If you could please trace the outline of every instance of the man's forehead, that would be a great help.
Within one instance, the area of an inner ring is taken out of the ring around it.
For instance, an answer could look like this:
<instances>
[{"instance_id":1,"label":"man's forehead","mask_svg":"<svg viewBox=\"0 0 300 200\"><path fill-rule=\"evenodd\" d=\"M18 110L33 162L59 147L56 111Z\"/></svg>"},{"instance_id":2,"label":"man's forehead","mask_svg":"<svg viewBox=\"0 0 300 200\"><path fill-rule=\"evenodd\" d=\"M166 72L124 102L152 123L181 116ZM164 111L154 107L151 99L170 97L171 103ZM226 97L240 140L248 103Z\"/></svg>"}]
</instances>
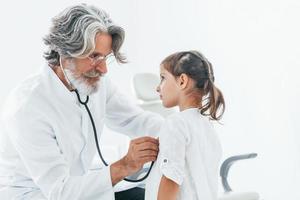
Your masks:
<instances>
[{"instance_id":1,"label":"man's forehead","mask_svg":"<svg viewBox=\"0 0 300 200\"><path fill-rule=\"evenodd\" d=\"M95 48L93 52L103 56L105 56L111 53L112 51L112 36L110 34L106 33L99 33L96 35L95 42Z\"/></svg>"}]
</instances>

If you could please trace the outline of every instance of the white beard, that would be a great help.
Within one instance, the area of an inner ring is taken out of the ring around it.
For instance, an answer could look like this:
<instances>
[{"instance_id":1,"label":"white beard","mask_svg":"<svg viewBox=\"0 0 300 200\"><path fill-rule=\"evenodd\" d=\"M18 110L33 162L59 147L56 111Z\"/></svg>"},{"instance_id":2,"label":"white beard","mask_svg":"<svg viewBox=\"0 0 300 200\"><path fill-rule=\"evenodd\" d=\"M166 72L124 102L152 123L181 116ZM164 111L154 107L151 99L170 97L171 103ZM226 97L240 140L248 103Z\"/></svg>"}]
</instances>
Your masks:
<instances>
[{"instance_id":1,"label":"white beard","mask_svg":"<svg viewBox=\"0 0 300 200\"><path fill-rule=\"evenodd\" d=\"M74 74L74 70L76 70L76 68L72 62L71 64L64 69L65 73L65 74L67 77L67 78L75 90L76 88L80 94L86 96L90 95L98 91L99 85L99 80L97 83L90 85L86 82L85 78L81 76L79 77L75 77Z\"/></svg>"}]
</instances>

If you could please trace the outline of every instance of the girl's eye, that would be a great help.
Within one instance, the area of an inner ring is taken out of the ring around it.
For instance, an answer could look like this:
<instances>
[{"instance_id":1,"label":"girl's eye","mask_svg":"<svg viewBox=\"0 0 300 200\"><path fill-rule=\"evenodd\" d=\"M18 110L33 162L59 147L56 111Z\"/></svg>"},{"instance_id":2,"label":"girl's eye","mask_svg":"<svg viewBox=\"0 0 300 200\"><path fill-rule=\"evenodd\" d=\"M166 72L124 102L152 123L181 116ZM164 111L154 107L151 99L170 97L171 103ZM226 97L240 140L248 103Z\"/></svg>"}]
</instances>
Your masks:
<instances>
[{"instance_id":1,"label":"girl's eye","mask_svg":"<svg viewBox=\"0 0 300 200\"><path fill-rule=\"evenodd\" d=\"M160 77L162 83L162 81L163 81L165 77L163 76Z\"/></svg>"}]
</instances>

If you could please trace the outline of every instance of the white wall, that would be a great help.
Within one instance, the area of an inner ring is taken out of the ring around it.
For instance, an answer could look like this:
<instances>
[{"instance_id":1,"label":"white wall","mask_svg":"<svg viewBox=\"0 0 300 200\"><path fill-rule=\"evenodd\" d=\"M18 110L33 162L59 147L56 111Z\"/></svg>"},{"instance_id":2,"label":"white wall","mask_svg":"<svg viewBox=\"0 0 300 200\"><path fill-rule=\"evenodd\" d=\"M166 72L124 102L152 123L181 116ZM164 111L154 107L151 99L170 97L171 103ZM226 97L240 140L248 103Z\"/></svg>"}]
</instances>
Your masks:
<instances>
[{"instance_id":1,"label":"white wall","mask_svg":"<svg viewBox=\"0 0 300 200\"><path fill-rule=\"evenodd\" d=\"M247 190L257 190L264 199L280 200L282 199L295 200L300 198L300 194L295 191L299 190L300 164L300 135L299 115L300 85L299 77L300 30L299 25L300 11L300 3L296 0L214 0L206 1L202 0L142 1L134 0L112 1L107 0L99 1L87 1L107 10L115 21L126 29L126 39L123 50L130 61L129 65L111 67L110 74L118 83L122 90L132 95L130 80L133 74L139 72L158 72L158 67L161 60L170 53L180 50L195 49L201 50L214 64L217 83L224 93L226 99L227 107L222 126L217 126L224 148L224 157L240 153L255 152L259 154L258 158L235 165L230 174L230 179L233 189L238 191ZM1 4L2 10L0 14L1 33L0 42L1 46L0 53L1 62L0 85L0 109L9 91L22 79L38 69L43 62L42 54L44 47L41 39L47 32L51 17L57 14L63 7L79 2L62 0L40 1L29 0L25 1L8 1Z\"/></svg>"}]
</instances>

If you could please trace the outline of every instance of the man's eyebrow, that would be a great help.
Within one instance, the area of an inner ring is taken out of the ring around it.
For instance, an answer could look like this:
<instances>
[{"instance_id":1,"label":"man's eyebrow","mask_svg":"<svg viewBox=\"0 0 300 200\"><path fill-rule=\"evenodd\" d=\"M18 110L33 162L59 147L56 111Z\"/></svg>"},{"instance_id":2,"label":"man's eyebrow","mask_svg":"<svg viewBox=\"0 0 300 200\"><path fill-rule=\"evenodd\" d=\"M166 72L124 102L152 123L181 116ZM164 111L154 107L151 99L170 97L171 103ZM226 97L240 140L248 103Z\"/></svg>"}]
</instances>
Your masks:
<instances>
[{"instance_id":1,"label":"man's eyebrow","mask_svg":"<svg viewBox=\"0 0 300 200\"><path fill-rule=\"evenodd\" d=\"M94 55L98 55L103 56L105 55L99 52L95 51L90 54Z\"/></svg>"},{"instance_id":2,"label":"man's eyebrow","mask_svg":"<svg viewBox=\"0 0 300 200\"><path fill-rule=\"evenodd\" d=\"M114 52L112 51L110 52L106 55L100 52L94 51L95 52L90 53L94 55L107 56L109 55Z\"/></svg>"}]
</instances>

